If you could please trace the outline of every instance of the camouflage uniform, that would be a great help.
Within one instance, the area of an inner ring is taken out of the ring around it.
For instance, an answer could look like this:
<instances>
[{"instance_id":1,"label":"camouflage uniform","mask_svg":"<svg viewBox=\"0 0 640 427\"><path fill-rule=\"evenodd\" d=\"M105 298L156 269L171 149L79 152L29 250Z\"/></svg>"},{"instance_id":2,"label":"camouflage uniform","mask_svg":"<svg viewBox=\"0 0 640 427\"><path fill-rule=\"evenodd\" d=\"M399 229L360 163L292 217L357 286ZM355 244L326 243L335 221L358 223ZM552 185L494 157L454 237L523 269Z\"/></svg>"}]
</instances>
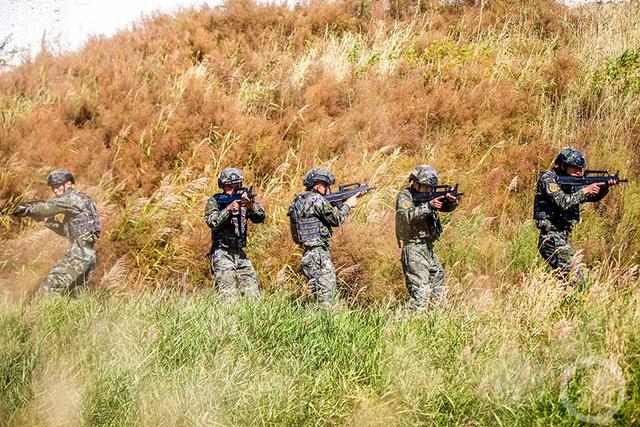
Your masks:
<instances>
[{"instance_id":1,"label":"camouflage uniform","mask_svg":"<svg viewBox=\"0 0 640 427\"><path fill-rule=\"evenodd\" d=\"M314 183L309 180L318 172L324 176L328 177L326 183L330 185L335 183L335 177L325 169L319 168L314 168L305 175L305 185L308 190L297 194L288 211L293 239L303 250L301 269L308 282L310 290L320 304L327 306L337 303L337 296L336 273L329 250L329 240L332 235L332 228L340 226L349 214L350 208L345 204L339 208L331 206L322 195L313 190L309 190Z\"/></svg>"},{"instance_id":2,"label":"camouflage uniform","mask_svg":"<svg viewBox=\"0 0 640 427\"><path fill-rule=\"evenodd\" d=\"M538 246L541 255L550 267L559 273L562 278L567 279L572 275L571 282L581 284L583 280L582 268L578 265L572 266L574 251L569 241L569 235L574 225L580 221L580 204L587 202L598 202L608 194L608 188L603 186L597 195L586 195L581 187L560 186L557 181L558 175L562 173L561 169L556 168L543 172L539 178L534 199L534 217L537 227L540 231Z\"/></svg>"},{"instance_id":3,"label":"camouflage uniform","mask_svg":"<svg viewBox=\"0 0 640 427\"><path fill-rule=\"evenodd\" d=\"M240 209L234 213L222 206L219 200L225 193L219 193L207 199L204 220L211 230L212 245L210 254L211 268L216 286L220 294L227 299L234 299L241 295L256 298L260 296L259 282L254 268L243 249L246 245L248 220L254 223L261 223L265 221L266 214L263 208L258 202L254 202L252 210L241 204ZM221 173L221 177L231 170L240 173L234 168L228 168Z\"/></svg>"},{"instance_id":4,"label":"camouflage uniform","mask_svg":"<svg viewBox=\"0 0 640 427\"><path fill-rule=\"evenodd\" d=\"M96 265L96 253L94 246L100 234L100 223L95 204L90 197L70 187L61 195L46 201L33 203L26 207L25 215L37 220L44 220L47 227L63 237L69 239L69 245L65 254L56 263L42 286L43 292L69 294L87 282ZM55 219L59 215L64 215L61 221Z\"/></svg>"},{"instance_id":5,"label":"camouflage uniform","mask_svg":"<svg viewBox=\"0 0 640 427\"><path fill-rule=\"evenodd\" d=\"M398 194L396 205L396 234L398 241L402 246L402 263L407 289L411 299L411 305L415 310L420 311L426 308L429 303L444 298L444 285L445 273L441 263L433 248L442 231L441 223L436 209L432 208L429 203L415 204L414 195L418 193L411 187L407 187ZM423 183L426 185L437 185L437 176L432 168L422 165L415 170L421 172L426 171L436 178ZM452 202L445 199L440 210L444 212L452 212L457 206L459 202ZM418 180L421 174L416 173ZM416 176L412 173L412 180Z\"/></svg>"}]
</instances>

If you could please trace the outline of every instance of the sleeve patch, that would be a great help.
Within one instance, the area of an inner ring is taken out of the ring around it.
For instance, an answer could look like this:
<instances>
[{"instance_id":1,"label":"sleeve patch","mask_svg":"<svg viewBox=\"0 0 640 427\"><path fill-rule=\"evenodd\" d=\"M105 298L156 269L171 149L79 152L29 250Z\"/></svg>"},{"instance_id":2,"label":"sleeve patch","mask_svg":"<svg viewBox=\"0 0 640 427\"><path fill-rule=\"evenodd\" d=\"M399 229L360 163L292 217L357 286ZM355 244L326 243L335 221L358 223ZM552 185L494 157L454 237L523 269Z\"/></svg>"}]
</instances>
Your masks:
<instances>
[{"instance_id":1,"label":"sleeve patch","mask_svg":"<svg viewBox=\"0 0 640 427\"><path fill-rule=\"evenodd\" d=\"M402 209L406 209L410 208L411 204L412 203L408 200L405 200L401 202L400 206Z\"/></svg>"},{"instance_id":2,"label":"sleeve patch","mask_svg":"<svg viewBox=\"0 0 640 427\"><path fill-rule=\"evenodd\" d=\"M551 182L548 186L549 191L553 193L559 191L559 187L557 183L553 182Z\"/></svg>"}]
</instances>

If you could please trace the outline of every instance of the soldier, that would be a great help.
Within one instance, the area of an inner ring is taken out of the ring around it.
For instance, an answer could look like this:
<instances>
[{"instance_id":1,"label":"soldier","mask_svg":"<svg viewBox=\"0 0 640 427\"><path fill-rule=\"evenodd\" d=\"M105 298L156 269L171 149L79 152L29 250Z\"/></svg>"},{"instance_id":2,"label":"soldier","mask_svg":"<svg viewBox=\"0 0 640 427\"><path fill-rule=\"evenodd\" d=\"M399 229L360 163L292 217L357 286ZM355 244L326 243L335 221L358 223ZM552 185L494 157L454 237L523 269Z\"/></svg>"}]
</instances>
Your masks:
<instances>
[{"instance_id":1,"label":"soldier","mask_svg":"<svg viewBox=\"0 0 640 427\"><path fill-rule=\"evenodd\" d=\"M308 280L311 292L316 298L320 305L329 306L337 302L336 272L329 251L329 240L332 235L332 228L339 226L343 223L352 208L356 206L357 200L355 195L346 200L340 208L333 207L323 196L331 193L331 185L335 184L335 177L329 170L322 168L313 168L304 175L303 182L306 191L297 194L288 211L293 239L303 250L301 265L302 272Z\"/></svg>"},{"instance_id":2,"label":"soldier","mask_svg":"<svg viewBox=\"0 0 640 427\"><path fill-rule=\"evenodd\" d=\"M76 289L86 284L96 264L96 253L94 246L100 234L100 223L95 204L89 196L78 191L74 188L75 180L72 174L64 169L56 169L48 175L47 182L56 197L46 201L40 201L17 207L13 214L19 216L27 216L39 221L45 220L45 226L69 240L69 246L62 258L58 260L42 286L42 290L47 293L70 294L74 293ZM55 219L59 215L63 216L61 220Z\"/></svg>"},{"instance_id":3,"label":"soldier","mask_svg":"<svg viewBox=\"0 0 640 427\"><path fill-rule=\"evenodd\" d=\"M246 245L247 237L247 219L254 223L260 223L264 222L266 215L262 206L244 190L240 200L236 200L228 204L224 202L225 197L229 197L242 187L244 178L241 172L235 168L226 168L219 174L218 185L223 191L210 197L206 203L204 219L206 223L211 229L212 246L210 251L211 267L217 289L222 296L227 299L236 299L239 295L254 298L259 298L260 294L259 282L253 266L243 249Z\"/></svg>"},{"instance_id":4,"label":"soldier","mask_svg":"<svg viewBox=\"0 0 640 427\"><path fill-rule=\"evenodd\" d=\"M617 184L615 180L611 180L607 183L596 183L581 187L570 187L564 188L557 183L558 176L581 176L586 165L586 159L582 152L575 148L565 148L560 151L555 160L553 168L542 173L538 181L534 201L534 218L540 233L538 244L539 252L549 266L560 275L563 280L569 280L572 285L583 285L583 273L580 265L571 266L574 251L568 239L574 224L580 221L580 204L587 202L598 202L608 194L608 186Z\"/></svg>"},{"instance_id":5,"label":"soldier","mask_svg":"<svg viewBox=\"0 0 640 427\"><path fill-rule=\"evenodd\" d=\"M430 192L438 183L438 176L436 170L429 166L417 166L409 176L410 186L400 191L397 198L396 207L396 236L402 247L402 263L406 284L413 309L419 312L427 308L428 304L444 299L443 285L445 276L444 270L433 248L442 231L438 211L449 212L454 211L458 204L458 199L451 194L437 198L425 203L415 203L414 196L419 193Z\"/></svg>"}]
</instances>

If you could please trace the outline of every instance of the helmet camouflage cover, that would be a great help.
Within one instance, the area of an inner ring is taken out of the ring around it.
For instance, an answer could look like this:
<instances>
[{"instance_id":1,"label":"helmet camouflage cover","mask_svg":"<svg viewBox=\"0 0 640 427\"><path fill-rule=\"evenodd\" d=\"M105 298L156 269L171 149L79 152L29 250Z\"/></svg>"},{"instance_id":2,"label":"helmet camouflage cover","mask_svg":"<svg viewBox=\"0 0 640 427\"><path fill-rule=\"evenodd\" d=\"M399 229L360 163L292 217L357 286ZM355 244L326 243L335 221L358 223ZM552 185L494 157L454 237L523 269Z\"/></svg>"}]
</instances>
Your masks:
<instances>
[{"instance_id":1,"label":"helmet camouflage cover","mask_svg":"<svg viewBox=\"0 0 640 427\"><path fill-rule=\"evenodd\" d=\"M410 180L422 185L427 185L434 186L438 185L439 180L437 172L433 167L426 165L417 166L410 174L409 179Z\"/></svg>"},{"instance_id":2,"label":"helmet camouflage cover","mask_svg":"<svg viewBox=\"0 0 640 427\"><path fill-rule=\"evenodd\" d=\"M586 167L586 159L583 153L579 150L571 147L567 147L560 151L556 158L555 163L561 166L563 165L573 167L583 168Z\"/></svg>"},{"instance_id":3,"label":"helmet camouflage cover","mask_svg":"<svg viewBox=\"0 0 640 427\"><path fill-rule=\"evenodd\" d=\"M230 167L231 168L226 168L219 174L218 179L218 185L221 189L225 184L233 184L242 182L244 179L244 177L240 170L236 168Z\"/></svg>"},{"instance_id":4,"label":"helmet camouflage cover","mask_svg":"<svg viewBox=\"0 0 640 427\"><path fill-rule=\"evenodd\" d=\"M303 182L304 187L308 190L311 189L316 182L322 182L328 185L332 185L336 183L336 178L328 169L319 167L315 167L311 169L304 175Z\"/></svg>"},{"instance_id":5,"label":"helmet camouflage cover","mask_svg":"<svg viewBox=\"0 0 640 427\"><path fill-rule=\"evenodd\" d=\"M54 170L48 175L47 180L47 184L51 187L58 187L70 181L70 182L75 183L75 180L72 174L66 169L59 168Z\"/></svg>"}]
</instances>

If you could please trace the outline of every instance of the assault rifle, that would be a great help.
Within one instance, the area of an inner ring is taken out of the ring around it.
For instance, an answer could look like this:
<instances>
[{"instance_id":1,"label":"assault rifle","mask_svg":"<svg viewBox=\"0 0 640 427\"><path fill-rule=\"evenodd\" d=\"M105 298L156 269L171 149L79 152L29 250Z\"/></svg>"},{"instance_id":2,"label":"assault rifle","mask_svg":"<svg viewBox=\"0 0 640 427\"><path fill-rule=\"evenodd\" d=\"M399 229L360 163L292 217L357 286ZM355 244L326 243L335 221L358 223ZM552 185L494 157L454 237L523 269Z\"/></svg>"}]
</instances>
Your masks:
<instances>
[{"instance_id":1,"label":"assault rifle","mask_svg":"<svg viewBox=\"0 0 640 427\"><path fill-rule=\"evenodd\" d=\"M445 197L450 194L459 199L464 193L458 191L458 184L453 187L449 185L437 185L432 187L432 191L428 192L416 193L414 196L414 202L420 204L429 202L440 197Z\"/></svg>"},{"instance_id":2,"label":"assault rifle","mask_svg":"<svg viewBox=\"0 0 640 427\"><path fill-rule=\"evenodd\" d=\"M609 180L614 180L616 184L629 182L627 179L620 179L618 170L615 175L611 175L607 170L585 170L583 175L579 176L558 176L557 181L558 185L573 186L584 186L596 183L602 183L607 184Z\"/></svg>"},{"instance_id":3,"label":"assault rifle","mask_svg":"<svg viewBox=\"0 0 640 427\"><path fill-rule=\"evenodd\" d=\"M376 188L376 186L369 186L367 179L362 183L357 182L346 184L340 185L338 191L323 196L331 204L335 206L339 207L348 199L354 195L358 194L358 198L359 197L372 190Z\"/></svg>"},{"instance_id":4,"label":"assault rifle","mask_svg":"<svg viewBox=\"0 0 640 427\"><path fill-rule=\"evenodd\" d=\"M247 187L242 187L234 189L231 194L223 194L216 196L216 200L220 206L220 209L224 209L232 203L238 200L242 200L244 193L251 201L255 201L255 195L252 190L251 186Z\"/></svg>"}]
</instances>

